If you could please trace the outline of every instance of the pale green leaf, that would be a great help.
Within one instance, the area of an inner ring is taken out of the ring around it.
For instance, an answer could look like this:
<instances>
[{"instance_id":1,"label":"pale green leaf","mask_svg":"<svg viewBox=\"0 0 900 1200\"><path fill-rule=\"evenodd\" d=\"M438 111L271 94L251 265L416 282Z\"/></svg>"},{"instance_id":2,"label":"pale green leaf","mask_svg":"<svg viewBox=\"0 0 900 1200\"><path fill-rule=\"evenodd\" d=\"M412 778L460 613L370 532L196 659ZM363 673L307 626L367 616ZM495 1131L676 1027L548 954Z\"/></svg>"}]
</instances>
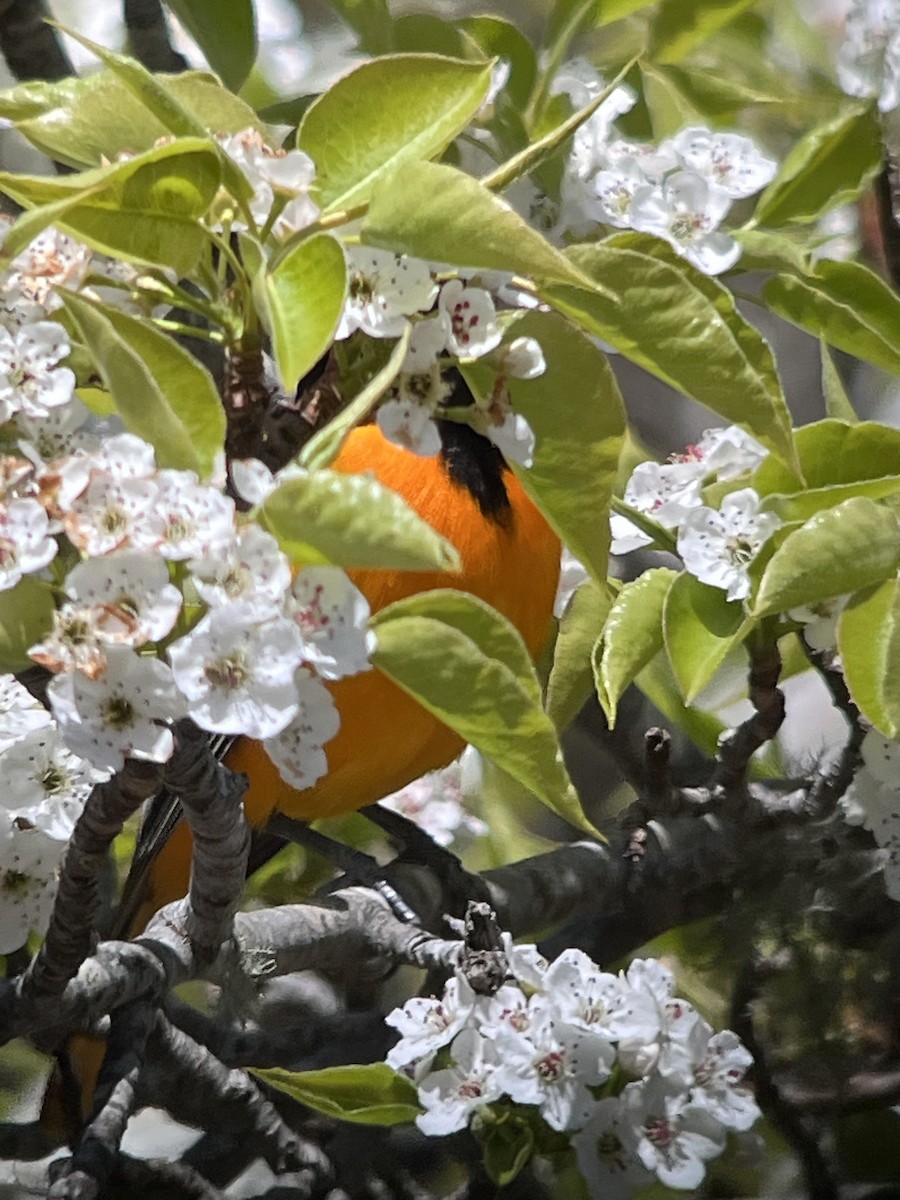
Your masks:
<instances>
[{"instance_id":1,"label":"pale green leaf","mask_svg":"<svg viewBox=\"0 0 900 1200\"><path fill-rule=\"evenodd\" d=\"M772 311L838 348L895 374L900 374L900 300L892 288L872 271L861 263L824 260L818 264L814 272L803 276L780 274L768 280L763 289L763 299Z\"/></svg>"},{"instance_id":2,"label":"pale green leaf","mask_svg":"<svg viewBox=\"0 0 900 1200\"><path fill-rule=\"evenodd\" d=\"M583 830L594 832L581 811L579 802L564 765L554 726L540 704L540 689L536 674L518 632L502 616L474 596L442 590L416 595L389 606L371 619L377 642L371 662L428 709L561 816Z\"/></svg>"},{"instance_id":3,"label":"pale green leaf","mask_svg":"<svg viewBox=\"0 0 900 1200\"><path fill-rule=\"evenodd\" d=\"M399 495L384 486L369 474L345 474L328 470L305 472L282 482L267 498L261 508L262 520L291 560L305 565L332 564L344 567L382 567L403 570L459 570L459 557L454 547L419 517Z\"/></svg>"},{"instance_id":4,"label":"pale green leaf","mask_svg":"<svg viewBox=\"0 0 900 1200\"><path fill-rule=\"evenodd\" d=\"M17 584L10 588L0 591L0 672L15 673L34 665L27 653L28 649L40 641L50 632L55 606L51 585L32 576L24 576Z\"/></svg>"},{"instance_id":5,"label":"pale green leaf","mask_svg":"<svg viewBox=\"0 0 900 1200\"><path fill-rule=\"evenodd\" d=\"M598 697L611 729L615 725L618 702L625 691L664 645L663 614L666 595L678 573L668 568L655 568L646 572L637 579L624 585L611 606L603 631L594 651L594 671Z\"/></svg>"},{"instance_id":6,"label":"pale green leaf","mask_svg":"<svg viewBox=\"0 0 900 1200\"><path fill-rule=\"evenodd\" d=\"M267 1084L285 1093L301 1104L336 1119L364 1125L387 1126L412 1122L422 1111L418 1103L416 1089L412 1082L382 1062L365 1065L338 1066L314 1071L294 1072L279 1068L254 1069L252 1073Z\"/></svg>"},{"instance_id":7,"label":"pale green leaf","mask_svg":"<svg viewBox=\"0 0 900 1200\"><path fill-rule=\"evenodd\" d=\"M787 537L766 566L753 607L757 617L820 601L878 583L894 574L900 566L900 525L892 512L868 498L852 498L817 514Z\"/></svg>"},{"instance_id":8,"label":"pale green leaf","mask_svg":"<svg viewBox=\"0 0 900 1200\"><path fill-rule=\"evenodd\" d=\"M65 307L89 351L126 427L154 446L159 466L196 470L203 478L209 475L224 443L225 417L216 386L209 372L187 351L143 319L132 317L117 309L68 292L63 296Z\"/></svg>"},{"instance_id":9,"label":"pale green leaf","mask_svg":"<svg viewBox=\"0 0 900 1200\"><path fill-rule=\"evenodd\" d=\"M103 253L140 262L169 265L181 274L192 271L209 239L199 221L209 208L221 183L220 157L207 140L183 139L119 163L63 177L0 173L0 190L30 210L21 216L3 238L3 254L8 257L18 253L47 226L54 223Z\"/></svg>"},{"instance_id":10,"label":"pale green leaf","mask_svg":"<svg viewBox=\"0 0 900 1200\"><path fill-rule=\"evenodd\" d=\"M371 55L382 55L390 51L392 25L387 0L329 0L329 4L358 35L360 48L364 52Z\"/></svg>"},{"instance_id":11,"label":"pale green leaf","mask_svg":"<svg viewBox=\"0 0 900 1200\"><path fill-rule=\"evenodd\" d=\"M593 690L594 680L591 657L593 649L601 633L612 602L612 596L608 586L589 580L577 589L561 619L554 649L553 663L547 687L546 709L558 731L562 731L574 720Z\"/></svg>"},{"instance_id":12,"label":"pale green leaf","mask_svg":"<svg viewBox=\"0 0 900 1200\"><path fill-rule=\"evenodd\" d=\"M890 739L900 740L900 580L891 578L876 586L854 595L841 614L838 623L838 649L841 656L843 673L852 697L862 713L877 729Z\"/></svg>"},{"instance_id":13,"label":"pale green leaf","mask_svg":"<svg viewBox=\"0 0 900 1200\"><path fill-rule=\"evenodd\" d=\"M826 419L797 428L795 435L796 449L805 480L810 489L823 488L839 484L850 484L863 480L874 480L900 474L900 430L872 421L851 424L844 420ZM795 480L778 460L767 458L758 468L753 478L753 486L761 495L795 492Z\"/></svg>"},{"instance_id":14,"label":"pale green leaf","mask_svg":"<svg viewBox=\"0 0 900 1200\"><path fill-rule=\"evenodd\" d=\"M490 63L474 63L425 54L393 56L364 63L342 78L309 107L298 129L297 144L316 164L319 203L326 209L344 208L367 201L377 184L407 163L438 155L469 122L486 96L491 78Z\"/></svg>"},{"instance_id":15,"label":"pale green leaf","mask_svg":"<svg viewBox=\"0 0 900 1200\"><path fill-rule=\"evenodd\" d=\"M687 572L683 572L675 578L666 596L664 611L664 633L666 649L673 672L686 704L690 704L711 680L730 652L746 635L753 621L746 620L742 603L727 600L724 590L706 585Z\"/></svg>"},{"instance_id":16,"label":"pale green leaf","mask_svg":"<svg viewBox=\"0 0 900 1200\"><path fill-rule=\"evenodd\" d=\"M486 57L501 59L509 63L510 71L504 90L518 110L524 110L534 85L537 68L536 55L531 43L522 31L510 21L493 15L478 15L458 20L459 27L476 42Z\"/></svg>"},{"instance_id":17,"label":"pale green leaf","mask_svg":"<svg viewBox=\"0 0 900 1200\"><path fill-rule=\"evenodd\" d=\"M568 252L579 268L601 284L607 295L569 286L542 287L542 298L656 376L748 430L793 470L795 465L790 418L772 354L765 340L737 311L730 291L681 260L668 261L673 251L656 238L633 234L595 245L575 246Z\"/></svg>"},{"instance_id":18,"label":"pale green leaf","mask_svg":"<svg viewBox=\"0 0 900 1200\"><path fill-rule=\"evenodd\" d=\"M589 282L567 258L525 222L507 203L470 175L440 163L411 162L376 187L361 233L365 242L430 260L517 273L587 286Z\"/></svg>"},{"instance_id":19,"label":"pale green leaf","mask_svg":"<svg viewBox=\"0 0 900 1200\"><path fill-rule=\"evenodd\" d=\"M693 49L755 4L755 0L688 0L661 0L651 28L649 52L650 57L661 63L675 63L686 57Z\"/></svg>"},{"instance_id":20,"label":"pale green leaf","mask_svg":"<svg viewBox=\"0 0 900 1200\"><path fill-rule=\"evenodd\" d=\"M822 367L822 388L828 417L841 420L852 424L858 422L858 417L847 394L845 387L831 353L824 339L820 343L820 348Z\"/></svg>"},{"instance_id":21,"label":"pale green leaf","mask_svg":"<svg viewBox=\"0 0 900 1200\"><path fill-rule=\"evenodd\" d=\"M276 260L265 278L266 310L279 374L287 394L292 395L300 380L319 359L331 343L343 309L347 288L347 274L344 253L340 243L328 234L318 233L303 239Z\"/></svg>"},{"instance_id":22,"label":"pale green leaf","mask_svg":"<svg viewBox=\"0 0 900 1200\"><path fill-rule=\"evenodd\" d=\"M754 216L754 223L778 226L792 221L809 222L834 207L857 197L882 164L882 139L880 123L872 104L855 106L809 131L793 148L784 160L776 176L761 195Z\"/></svg>"},{"instance_id":23,"label":"pale green leaf","mask_svg":"<svg viewBox=\"0 0 900 1200\"><path fill-rule=\"evenodd\" d=\"M167 4L197 43L210 65L230 89L237 91L248 76L256 58L257 50L256 24L253 0L165 0Z\"/></svg>"}]
</instances>

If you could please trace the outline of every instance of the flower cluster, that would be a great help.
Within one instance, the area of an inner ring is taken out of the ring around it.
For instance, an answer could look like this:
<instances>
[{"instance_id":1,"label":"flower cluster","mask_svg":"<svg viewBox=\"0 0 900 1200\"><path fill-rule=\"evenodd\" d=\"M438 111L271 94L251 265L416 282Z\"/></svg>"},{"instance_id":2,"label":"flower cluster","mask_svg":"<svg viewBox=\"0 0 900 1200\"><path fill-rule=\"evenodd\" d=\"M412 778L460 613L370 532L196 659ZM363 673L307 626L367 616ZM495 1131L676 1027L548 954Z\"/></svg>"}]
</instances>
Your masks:
<instances>
[{"instance_id":1,"label":"flower cluster","mask_svg":"<svg viewBox=\"0 0 900 1200\"><path fill-rule=\"evenodd\" d=\"M270 229L277 238L283 238L312 224L320 214L317 206L308 195L315 178L315 165L303 151L276 149L267 144L259 130L249 127L237 133L217 139L250 183L254 193L249 202L250 212L259 229ZM231 228L241 228L241 222L232 220Z\"/></svg>"},{"instance_id":2,"label":"flower cluster","mask_svg":"<svg viewBox=\"0 0 900 1200\"><path fill-rule=\"evenodd\" d=\"M728 481L754 469L767 453L759 443L737 426L705 431L699 442L669 463L644 462L635 469L626 487L624 501L633 509L648 516L664 528L678 531L677 548L687 570L703 582L726 591L728 600L745 599L750 593L749 565L763 544L782 523L775 513L760 511L760 496L749 486L727 494L718 510L704 505L701 490L706 481ZM652 542L652 537L623 515L611 516L612 552L621 555Z\"/></svg>"},{"instance_id":3,"label":"flower cluster","mask_svg":"<svg viewBox=\"0 0 900 1200\"><path fill-rule=\"evenodd\" d=\"M571 1132L579 1165L594 1195L614 1198L656 1178L671 1188L697 1188L705 1174L705 1162L723 1151L727 1130L747 1131L760 1113L743 1079L752 1059L735 1034L728 1030L716 1033L688 1002L675 996L672 972L656 960L636 960L618 976L603 971L580 950L567 949L550 965L530 946L514 947L506 941L512 979L490 997L476 995L459 971L449 980L441 999L413 998L386 1018L402 1036L386 1057L389 1065L413 1079L423 1111L416 1122L429 1135L450 1134L483 1117L486 1106L534 1105L551 1130Z\"/></svg>"},{"instance_id":4,"label":"flower cluster","mask_svg":"<svg viewBox=\"0 0 900 1200\"><path fill-rule=\"evenodd\" d=\"M465 282L459 273L441 282L441 268L420 260L369 247L352 245L348 250L349 295L336 335L342 341L358 330L373 338L397 338L411 325L409 347L396 385L378 411L377 423L388 439L422 456L438 454L442 443L433 416L449 399L451 389L442 376L443 369L459 361L490 357L501 382L507 377L530 379L539 376L546 368L540 347L534 338L516 338L505 346L491 290ZM525 419L510 408L502 386L495 389L488 406L476 406L466 415L473 426L497 445L508 459L530 465L535 439ZM518 296L508 287L508 278L479 274L480 281L516 304Z\"/></svg>"},{"instance_id":5,"label":"flower cluster","mask_svg":"<svg viewBox=\"0 0 900 1200\"><path fill-rule=\"evenodd\" d=\"M838 79L844 91L850 95L864 98L877 97L880 110L886 112L894 110L900 101L900 2L896 0L853 0L845 25L845 38L838 53L837 66Z\"/></svg>"},{"instance_id":6,"label":"flower cluster","mask_svg":"<svg viewBox=\"0 0 900 1200\"><path fill-rule=\"evenodd\" d=\"M65 744L49 712L9 675L0 676L0 771L4 784L0 806L0 953L7 954L22 946L32 931L42 932L48 919L54 896L58 868L64 849L91 788L108 776L74 753Z\"/></svg>"},{"instance_id":7,"label":"flower cluster","mask_svg":"<svg viewBox=\"0 0 900 1200\"><path fill-rule=\"evenodd\" d=\"M463 752L462 758L442 769L429 773L380 801L380 806L389 808L415 822L439 845L447 847L453 845L458 848L464 843L487 833L487 825L465 808L465 760L476 753L470 748Z\"/></svg>"},{"instance_id":8,"label":"flower cluster","mask_svg":"<svg viewBox=\"0 0 900 1200\"><path fill-rule=\"evenodd\" d=\"M778 163L762 154L750 138L697 126L688 127L657 145L612 138L611 121L631 108L637 99L628 88L618 87L577 131L562 183L558 230L576 236L588 235L600 224L646 232L666 239L678 253L702 271L713 276L731 268L740 256L740 245L719 227L735 200L750 197L773 179ZM601 92L600 79L587 64L571 64L555 82L554 90L567 92L577 108Z\"/></svg>"}]
</instances>

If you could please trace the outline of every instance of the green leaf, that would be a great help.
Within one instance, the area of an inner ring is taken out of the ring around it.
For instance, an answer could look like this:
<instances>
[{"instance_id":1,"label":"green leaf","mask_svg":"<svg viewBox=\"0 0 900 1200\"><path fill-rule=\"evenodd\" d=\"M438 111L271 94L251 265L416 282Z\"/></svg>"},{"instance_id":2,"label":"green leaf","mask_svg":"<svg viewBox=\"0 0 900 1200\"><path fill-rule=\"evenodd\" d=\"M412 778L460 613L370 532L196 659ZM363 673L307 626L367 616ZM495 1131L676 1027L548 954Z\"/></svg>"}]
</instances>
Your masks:
<instances>
[{"instance_id":1,"label":"green leaf","mask_svg":"<svg viewBox=\"0 0 900 1200\"><path fill-rule=\"evenodd\" d=\"M387 607L373 617L370 626L376 634L377 646L371 657L373 664L449 726L571 824L590 833L596 833L581 812L579 801L566 771L553 724L540 705L540 684L520 635L506 619L483 602L466 593L442 589L413 596Z\"/></svg>"},{"instance_id":2,"label":"green leaf","mask_svg":"<svg viewBox=\"0 0 900 1200\"><path fill-rule=\"evenodd\" d=\"M717 753L719 737L727 726L713 714L684 703L666 655L659 653L642 670L635 681L637 687L661 713L667 724L680 728L700 750L712 758Z\"/></svg>"},{"instance_id":3,"label":"green leaf","mask_svg":"<svg viewBox=\"0 0 900 1200\"><path fill-rule=\"evenodd\" d=\"M664 646L663 615L666 595L678 573L668 568L654 568L646 572L637 579L623 586L611 607L601 636L594 650L594 671L598 697L611 729L615 725L618 701L635 678Z\"/></svg>"},{"instance_id":4,"label":"green leaf","mask_svg":"<svg viewBox=\"0 0 900 1200\"><path fill-rule=\"evenodd\" d=\"M668 261L674 252L664 242L646 235L629 234L600 244L572 247L568 253L579 268L602 285L607 294L559 285L541 288L541 297L665 382L700 401L715 412L743 426L792 469L796 467L789 414L771 351L763 337L737 311L731 293L715 280L702 274L681 259Z\"/></svg>"},{"instance_id":5,"label":"green leaf","mask_svg":"<svg viewBox=\"0 0 900 1200\"><path fill-rule=\"evenodd\" d=\"M649 52L650 57L661 63L677 62L686 57L694 48L733 20L753 5L756 0L690 0L689 4L682 0L661 0L651 29Z\"/></svg>"},{"instance_id":6,"label":"green leaf","mask_svg":"<svg viewBox=\"0 0 900 1200\"><path fill-rule=\"evenodd\" d=\"M402 570L459 570L459 557L454 547L419 517L399 495L383 486L369 474L345 474L325 469L286 479L266 498L261 511L263 521L292 561L306 565L332 564L344 567L381 567Z\"/></svg>"},{"instance_id":7,"label":"green leaf","mask_svg":"<svg viewBox=\"0 0 900 1200\"><path fill-rule=\"evenodd\" d=\"M838 623L838 648L842 661L844 675L852 697L865 717L885 736L900 741L900 580L891 578L852 597L840 616Z\"/></svg>"},{"instance_id":8,"label":"green leaf","mask_svg":"<svg viewBox=\"0 0 900 1200\"><path fill-rule=\"evenodd\" d=\"M214 381L208 371L191 354L146 321L74 293L61 293L66 310L88 349L126 427L154 445L158 466L196 470L201 477L209 476L225 439L225 416Z\"/></svg>"},{"instance_id":9,"label":"green leaf","mask_svg":"<svg viewBox=\"0 0 900 1200\"><path fill-rule=\"evenodd\" d=\"M347 291L347 273L344 252L339 242L328 234L320 233L302 239L277 259L265 278L266 308L278 371L287 394L292 395L300 380L329 347L341 316Z\"/></svg>"},{"instance_id":10,"label":"green leaf","mask_svg":"<svg viewBox=\"0 0 900 1200\"><path fill-rule=\"evenodd\" d=\"M102 253L142 262L169 265L182 275L191 272L208 242L208 235L198 221L207 211L222 181L218 154L207 140L186 139L158 148L124 162L60 178L0 173L0 190L31 210L19 218L3 239L3 254L10 257L21 251L43 228L55 223Z\"/></svg>"},{"instance_id":11,"label":"green leaf","mask_svg":"<svg viewBox=\"0 0 900 1200\"><path fill-rule=\"evenodd\" d=\"M421 1112L415 1087L411 1081L382 1062L361 1066L341 1066L312 1071L293 1072L280 1068L254 1069L252 1073L267 1084L285 1093L305 1106L334 1118L358 1124L388 1126L412 1122Z\"/></svg>"},{"instance_id":12,"label":"green leaf","mask_svg":"<svg viewBox=\"0 0 900 1200\"><path fill-rule=\"evenodd\" d=\"M527 1121L517 1116L484 1126L479 1135L483 1145L484 1169L493 1184L500 1188L506 1187L515 1180L535 1153L535 1134Z\"/></svg>"},{"instance_id":13,"label":"green leaf","mask_svg":"<svg viewBox=\"0 0 900 1200\"><path fill-rule=\"evenodd\" d=\"M362 229L362 238L367 243L432 260L467 266L506 271L583 285L589 282L567 258L527 224L510 206L473 177L443 164L417 162L408 164L376 187Z\"/></svg>"},{"instance_id":14,"label":"green leaf","mask_svg":"<svg viewBox=\"0 0 900 1200\"><path fill-rule=\"evenodd\" d=\"M493 15L481 15L462 18L458 24L479 46L486 57L505 60L511 69L504 90L519 111L525 109L534 84L537 70L536 55L531 43L518 27L507 20Z\"/></svg>"},{"instance_id":15,"label":"green leaf","mask_svg":"<svg viewBox=\"0 0 900 1200\"><path fill-rule=\"evenodd\" d=\"M824 260L818 264L814 272L800 277L782 273L768 280L763 289L763 299L772 311L832 345L895 374L900 374L900 299L889 285L867 267L859 263Z\"/></svg>"},{"instance_id":16,"label":"green leaf","mask_svg":"<svg viewBox=\"0 0 900 1200\"><path fill-rule=\"evenodd\" d=\"M784 522L805 522L817 513L834 507L845 500L856 497L867 497L874 500L888 498L900 492L900 474L846 484L837 484L786 495L774 494L767 497L763 507L778 514Z\"/></svg>"},{"instance_id":17,"label":"green leaf","mask_svg":"<svg viewBox=\"0 0 900 1200\"><path fill-rule=\"evenodd\" d=\"M742 603L727 600L723 590L702 583L686 571L674 578L666 596L664 610L664 639L671 667L686 704L690 704L710 681L729 653L746 635L753 622L746 619Z\"/></svg>"},{"instance_id":18,"label":"green leaf","mask_svg":"<svg viewBox=\"0 0 900 1200\"><path fill-rule=\"evenodd\" d=\"M808 487L813 489L877 479L900 474L900 430L875 422L868 421L851 424L843 420L827 419L800 427L795 433L795 443L801 468ZM794 492L793 478L779 461L766 458L757 470L751 483L761 495Z\"/></svg>"},{"instance_id":19,"label":"green leaf","mask_svg":"<svg viewBox=\"0 0 900 1200\"><path fill-rule=\"evenodd\" d=\"M352 429L366 418L400 373L409 345L411 330L409 325L397 341L387 362L369 381L355 398L332 420L306 443L297 457L297 462L308 469L326 467L336 458Z\"/></svg>"},{"instance_id":20,"label":"green leaf","mask_svg":"<svg viewBox=\"0 0 900 1200\"><path fill-rule=\"evenodd\" d=\"M485 99L491 80L490 63L473 63L430 55L399 55L364 63L338 81L307 109L298 131L297 143L316 163L319 202L325 210L344 208L366 202L379 182L405 164L437 155L464 129Z\"/></svg>"},{"instance_id":21,"label":"green leaf","mask_svg":"<svg viewBox=\"0 0 900 1200\"><path fill-rule=\"evenodd\" d=\"M734 237L742 245L741 270L785 271L802 275L810 271L809 256L811 246L807 244L804 231L794 228L787 234L780 232L776 233L766 230L750 229L745 227L734 231Z\"/></svg>"},{"instance_id":22,"label":"green leaf","mask_svg":"<svg viewBox=\"0 0 900 1200\"><path fill-rule=\"evenodd\" d=\"M50 84L26 84L0 95L0 115L15 121L18 131L39 150L54 159L78 168L115 160L121 152L137 153L150 150L169 130L111 71L105 70L78 78L74 77ZM206 72L192 71L175 76L158 75L178 102L203 128L219 134L235 133L248 127L262 128L252 108L223 88L215 77Z\"/></svg>"},{"instance_id":23,"label":"green leaf","mask_svg":"<svg viewBox=\"0 0 900 1200\"><path fill-rule=\"evenodd\" d=\"M394 19L392 33L392 47L395 53L429 53L459 59L483 56L463 33L456 23L430 13L419 12L404 14ZM475 55L467 54L467 50L476 50Z\"/></svg>"},{"instance_id":24,"label":"green leaf","mask_svg":"<svg viewBox=\"0 0 900 1200\"><path fill-rule=\"evenodd\" d=\"M754 615L761 616L820 601L878 583L895 573L900 565L900 526L892 512L867 498L852 498L817 514L787 537L766 566L754 604Z\"/></svg>"},{"instance_id":25,"label":"green leaf","mask_svg":"<svg viewBox=\"0 0 900 1200\"><path fill-rule=\"evenodd\" d=\"M667 78L696 111L702 114L705 122L713 124L732 119L743 109L751 105L777 103L782 97L746 85L738 80L715 74L705 66L701 69L671 65L664 68Z\"/></svg>"},{"instance_id":26,"label":"green leaf","mask_svg":"<svg viewBox=\"0 0 900 1200\"><path fill-rule=\"evenodd\" d=\"M642 61L640 65L643 95L651 120L652 133L655 140L660 141L673 135L685 126L702 123L702 117L700 113L680 90L666 70L653 63Z\"/></svg>"},{"instance_id":27,"label":"green leaf","mask_svg":"<svg viewBox=\"0 0 900 1200\"><path fill-rule=\"evenodd\" d=\"M554 657L547 688L546 709L558 731L564 730L578 714L593 690L594 680L591 658L593 649L601 633L612 602L612 596L608 586L590 579L576 590L561 620L554 650Z\"/></svg>"},{"instance_id":28,"label":"green leaf","mask_svg":"<svg viewBox=\"0 0 900 1200\"><path fill-rule=\"evenodd\" d=\"M859 419L848 396L842 379L824 338L820 343L822 370L822 388L828 417L853 424L857 423Z\"/></svg>"},{"instance_id":29,"label":"green leaf","mask_svg":"<svg viewBox=\"0 0 900 1200\"><path fill-rule=\"evenodd\" d=\"M24 576L17 584L10 588L0 591L0 672L15 673L35 664L27 655L28 649L44 638L51 628L55 607L52 589L49 584L32 576Z\"/></svg>"},{"instance_id":30,"label":"green leaf","mask_svg":"<svg viewBox=\"0 0 900 1200\"><path fill-rule=\"evenodd\" d=\"M606 582L609 544L609 513L625 431L625 411L615 377L604 354L588 338L557 314L532 311L509 324L507 338L533 337L541 344L548 369L534 380L506 379L513 410L525 416L537 439L532 464L528 469L512 464L517 477L559 535L600 584ZM486 399L494 382L494 372L484 369L464 372L468 381L476 381L476 391Z\"/></svg>"},{"instance_id":31,"label":"green leaf","mask_svg":"<svg viewBox=\"0 0 900 1200\"><path fill-rule=\"evenodd\" d=\"M857 197L881 165L883 151L880 123L872 104L854 106L811 130L793 148L784 160L778 173L760 197L754 216L754 223L778 226L792 221L805 222L813 221L830 209Z\"/></svg>"},{"instance_id":32,"label":"green leaf","mask_svg":"<svg viewBox=\"0 0 900 1200\"><path fill-rule=\"evenodd\" d=\"M209 63L230 89L237 91L248 76L256 58L257 52L256 20L252 0L166 0L166 4L175 14L198 45Z\"/></svg>"}]
</instances>

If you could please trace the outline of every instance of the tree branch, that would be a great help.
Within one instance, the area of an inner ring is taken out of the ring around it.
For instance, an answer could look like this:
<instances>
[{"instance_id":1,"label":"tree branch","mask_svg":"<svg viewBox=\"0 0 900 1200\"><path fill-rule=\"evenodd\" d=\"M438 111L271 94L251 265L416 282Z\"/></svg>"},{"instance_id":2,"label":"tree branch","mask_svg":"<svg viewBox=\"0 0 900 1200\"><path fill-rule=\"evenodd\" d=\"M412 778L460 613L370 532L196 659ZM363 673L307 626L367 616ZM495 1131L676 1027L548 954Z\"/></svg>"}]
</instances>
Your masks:
<instances>
[{"instance_id":1,"label":"tree branch","mask_svg":"<svg viewBox=\"0 0 900 1200\"><path fill-rule=\"evenodd\" d=\"M124 0L123 13L131 51L134 56L150 71L175 73L187 70L189 65L186 59L174 49L171 43L167 21L160 0Z\"/></svg>"},{"instance_id":2,"label":"tree branch","mask_svg":"<svg viewBox=\"0 0 900 1200\"><path fill-rule=\"evenodd\" d=\"M55 29L46 23L51 14L44 0L0 0L0 50L13 76L19 80L59 80L75 74L74 68Z\"/></svg>"}]
</instances>

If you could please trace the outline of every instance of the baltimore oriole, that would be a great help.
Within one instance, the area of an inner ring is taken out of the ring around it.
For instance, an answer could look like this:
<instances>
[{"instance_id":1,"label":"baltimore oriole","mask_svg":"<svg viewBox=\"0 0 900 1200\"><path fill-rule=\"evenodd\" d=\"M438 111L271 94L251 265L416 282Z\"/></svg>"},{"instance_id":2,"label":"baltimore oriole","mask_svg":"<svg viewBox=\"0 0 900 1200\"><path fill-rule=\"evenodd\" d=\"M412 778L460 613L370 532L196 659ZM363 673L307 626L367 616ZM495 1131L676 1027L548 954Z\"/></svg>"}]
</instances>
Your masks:
<instances>
[{"instance_id":1,"label":"baltimore oriole","mask_svg":"<svg viewBox=\"0 0 900 1200\"><path fill-rule=\"evenodd\" d=\"M405 499L413 509L458 549L462 568L457 574L360 569L349 573L375 612L395 601L426 590L445 586L465 590L492 605L516 626L533 658L547 639L558 578L560 542L492 443L464 424L439 421L443 451L434 458L420 457L387 441L374 424L353 430L332 467L346 473L370 472ZM376 669L328 684L342 719L338 734L325 746L329 767L327 775L310 788L298 792L285 783L261 746L248 738L238 739L224 759L227 766L248 776L245 809L250 826L263 827L275 809L303 821L355 811L379 800L427 772L449 763L462 749L463 740ZM169 834L142 875L140 894L129 924L132 935L141 929L159 907L186 894L191 860L191 836L183 820ZM80 1060L86 1077L96 1074L97 1044L78 1037L70 1043L70 1056ZM89 1089L81 1093L84 1105L88 1103Z\"/></svg>"}]
</instances>

